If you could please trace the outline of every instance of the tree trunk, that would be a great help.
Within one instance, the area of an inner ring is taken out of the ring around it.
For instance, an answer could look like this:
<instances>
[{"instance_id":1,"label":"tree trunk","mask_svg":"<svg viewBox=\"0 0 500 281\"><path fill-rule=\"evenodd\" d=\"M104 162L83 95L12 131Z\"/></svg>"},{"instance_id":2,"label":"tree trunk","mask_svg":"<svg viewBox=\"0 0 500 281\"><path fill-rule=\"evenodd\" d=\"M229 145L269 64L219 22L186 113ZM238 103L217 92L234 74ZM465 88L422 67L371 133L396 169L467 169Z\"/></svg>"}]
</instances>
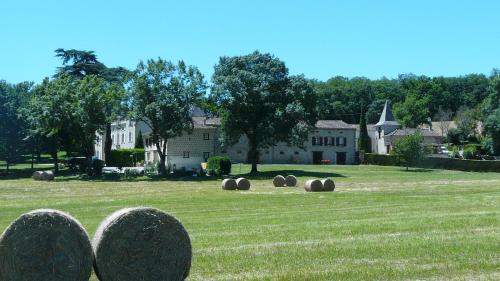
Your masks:
<instances>
[{"instance_id":1,"label":"tree trunk","mask_svg":"<svg viewBox=\"0 0 500 281\"><path fill-rule=\"evenodd\" d=\"M406 171L409 171L409 166L406 166Z\"/></svg>"},{"instance_id":2,"label":"tree trunk","mask_svg":"<svg viewBox=\"0 0 500 281\"><path fill-rule=\"evenodd\" d=\"M104 155L103 160L106 161L108 160L108 157L111 153L112 144L111 133L111 123L106 123L105 133L104 148Z\"/></svg>"},{"instance_id":3,"label":"tree trunk","mask_svg":"<svg viewBox=\"0 0 500 281\"><path fill-rule=\"evenodd\" d=\"M52 140L52 152L51 150L52 157L54 161L54 173L57 173L59 171L58 166L58 155L57 142L56 140Z\"/></svg>"},{"instance_id":4,"label":"tree trunk","mask_svg":"<svg viewBox=\"0 0 500 281\"><path fill-rule=\"evenodd\" d=\"M162 175L166 175L166 152L167 140L163 141L163 147L160 147L161 140L158 140L155 144L160 158L160 162L159 173Z\"/></svg>"},{"instance_id":5,"label":"tree trunk","mask_svg":"<svg viewBox=\"0 0 500 281\"><path fill-rule=\"evenodd\" d=\"M257 167L257 166L259 159L259 153L257 149L257 145L251 142L250 145L250 150L248 154L248 160L251 164L251 174L254 174L258 172Z\"/></svg>"}]
</instances>

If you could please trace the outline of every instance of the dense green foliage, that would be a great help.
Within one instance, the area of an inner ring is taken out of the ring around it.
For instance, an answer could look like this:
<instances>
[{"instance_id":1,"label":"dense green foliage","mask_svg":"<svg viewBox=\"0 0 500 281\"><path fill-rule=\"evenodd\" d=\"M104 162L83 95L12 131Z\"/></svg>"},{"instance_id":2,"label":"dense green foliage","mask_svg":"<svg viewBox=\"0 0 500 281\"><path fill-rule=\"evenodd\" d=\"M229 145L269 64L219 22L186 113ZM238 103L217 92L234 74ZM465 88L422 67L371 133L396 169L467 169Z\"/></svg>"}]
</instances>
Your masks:
<instances>
[{"instance_id":1,"label":"dense green foliage","mask_svg":"<svg viewBox=\"0 0 500 281\"><path fill-rule=\"evenodd\" d=\"M158 208L172 214L183 223L192 239L194 253L190 281L223 280L255 281L259 280L308 281L341 280L348 281L373 280L498 280L498 235L500 228L498 217L500 202L500 173L473 173L439 170L421 170L412 173L404 172L400 167L360 166L260 165L260 176L249 178L250 165L243 165L241 173L252 181L252 190L243 192L224 192L220 190L221 179L194 178L190 176L181 181L177 180L143 181L133 179L119 181L77 181L74 177L58 178L50 184L34 181L30 179L0 181L0 232L23 213L39 208L55 208L69 213L79 220L92 238L100 221L116 210L132 206L149 206ZM306 193L301 186L308 178L334 178L337 190L332 193ZM272 186L272 177L277 174L294 174L298 177L299 187L278 189ZM99 280L93 275L91 281Z\"/></svg>"},{"instance_id":2,"label":"dense green foliage","mask_svg":"<svg viewBox=\"0 0 500 281\"><path fill-rule=\"evenodd\" d=\"M135 141L134 148L139 148L144 149L144 142L143 138L142 131L139 131Z\"/></svg>"},{"instance_id":3,"label":"dense green foliage","mask_svg":"<svg viewBox=\"0 0 500 281\"><path fill-rule=\"evenodd\" d=\"M310 83L301 76L290 76L284 62L269 54L255 52L249 55L230 57L221 57L219 63L215 67L211 92L211 98L219 108L218 113L221 117L223 145L230 145L235 143L243 136L247 138L249 143L248 162L252 164L252 172L257 172L257 164L259 160L259 149L265 148L280 141L302 145L309 130L317 122L316 105L316 96Z\"/></svg>"},{"instance_id":4,"label":"dense green foliage","mask_svg":"<svg viewBox=\"0 0 500 281\"><path fill-rule=\"evenodd\" d=\"M160 58L157 60L149 60L145 63L139 63L133 77L132 83L131 96L133 115L135 119L145 122L151 129L150 137L158 152L160 159L160 167L159 171L162 175L166 173L166 155L167 143L169 139L173 138L192 131L193 125L190 113L194 105L197 104L205 92L205 83L202 75L196 67L192 66L187 66L181 60L177 65Z\"/></svg>"},{"instance_id":5,"label":"dense green foliage","mask_svg":"<svg viewBox=\"0 0 500 281\"><path fill-rule=\"evenodd\" d=\"M360 130L359 134L358 143L358 150L366 153L370 153L371 151L371 140L368 134L366 121L366 117L363 110L362 110L360 118L360 126L359 130Z\"/></svg>"},{"instance_id":6,"label":"dense green foliage","mask_svg":"<svg viewBox=\"0 0 500 281\"><path fill-rule=\"evenodd\" d=\"M426 155L430 153L429 149L425 146L423 142L423 138L419 132L415 133L401 138L396 140L393 148L391 154L398 155L405 164L408 171L409 166L413 166L426 157Z\"/></svg>"},{"instance_id":7,"label":"dense green foliage","mask_svg":"<svg viewBox=\"0 0 500 281\"><path fill-rule=\"evenodd\" d=\"M133 149L120 149L112 150L106 162L106 165L112 167L131 167L135 166L135 164L139 162L144 161L145 156L144 149L135 148Z\"/></svg>"},{"instance_id":8,"label":"dense green foliage","mask_svg":"<svg viewBox=\"0 0 500 281\"><path fill-rule=\"evenodd\" d=\"M207 159L207 173L214 176L229 175L231 172L231 160L226 156L213 156Z\"/></svg>"}]
</instances>

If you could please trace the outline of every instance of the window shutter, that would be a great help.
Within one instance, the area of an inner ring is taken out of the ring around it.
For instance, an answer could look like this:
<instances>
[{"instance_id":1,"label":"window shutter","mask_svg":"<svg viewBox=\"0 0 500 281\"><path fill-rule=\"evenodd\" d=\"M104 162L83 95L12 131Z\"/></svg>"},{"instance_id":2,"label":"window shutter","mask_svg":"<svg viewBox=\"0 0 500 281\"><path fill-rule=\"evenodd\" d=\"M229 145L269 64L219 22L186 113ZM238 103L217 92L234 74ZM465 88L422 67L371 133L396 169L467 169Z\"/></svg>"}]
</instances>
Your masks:
<instances>
[{"instance_id":1,"label":"window shutter","mask_svg":"<svg viewBox=\"0 0 500 281\"><path fill-rule=\"evenodd\" d=\"M340 142L340 141L339 137L336 137L336 145L339 146Z\"/></svg>"}]
</instances>

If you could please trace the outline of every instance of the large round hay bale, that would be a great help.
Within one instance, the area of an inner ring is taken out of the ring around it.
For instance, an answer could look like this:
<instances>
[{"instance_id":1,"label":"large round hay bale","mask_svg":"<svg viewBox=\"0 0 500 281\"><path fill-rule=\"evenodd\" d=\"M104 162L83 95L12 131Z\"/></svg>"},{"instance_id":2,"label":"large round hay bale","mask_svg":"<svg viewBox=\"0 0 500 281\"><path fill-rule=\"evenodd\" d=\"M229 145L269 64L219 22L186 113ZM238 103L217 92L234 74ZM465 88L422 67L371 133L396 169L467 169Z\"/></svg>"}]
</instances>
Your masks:
<instances>
[{"instance_id":1,"label":"large round hay bale","mask_svg":"<svg viewBox=\"0 0 500 281\"><path fill-rule=\"evenodd\" d=\"M291 187L295 187L297 185L297 181L296 177L292 175L287 175L289 176L286 176L285 180L286 186Z\"/></svg>"},{"instance_id":2,"label":"large round hay bale","mask_svg":"<svg viewBox=\"0 0 500 281\"><path fill-rule=\"evenodd\" d=\"M225 190L236 190L237 188L237 184L235 180L230 178L229 178L222 180L222 189Z\"/></svg>"},{"instance_id":3,"label":"large round hay bale","mask_svg":"<svg viewBox=\"0 0 500 281\"><path fill-rule=\"evenodd\" d=\"M274 177L273 181L273 185L276 187L281 187L285 186L286 182L284 177L282 175L278 175Z\"/></svg>"},{"instance_id":4,"label":"large round hay bale","mask_svg":"<svg viewBox=\"0 0 500 281\"><path fill-rule=\"evenodd\" d=\"M81 281L88 281L92 271L93 257L92 248L88 237L84 229L78 221L67 214L54 210L35 210L20 217L7 228L0 238L0 280L66 281L70 280Z\"/></svg>"},{"instance_id":5,"label":"large round hay bale","mask_svg":"<svg viewBox=\"0 0 500 281\"><path fill-rule=\"evenodd\" d=\"M240 190L249 190L251 185L250 181L248 179L244 178L238 178L237 180L236 178L237 189Z\"/></svg>"},{"instance_id":6,"label":"large round hay bale","mask_svg":"<svg viewBox=\"0 0 500 281\"><path fill-rule=\"evenodd\" d=\"M329 179L323 179L321 181L323 188L324 191L334 191L335 189L335 184L333 180Z\"/></svg>"},{"instance_id":7,"label":"large round hay bale","mask_svg":"<svg viewBox=\"0 0 500 281\"><path fill-rule=\"evenodd\" d=\"M138 280L149 281L167 280L174 281L184 280L189 274L192 256L192 249L189 235L181 223L174 217L154 208L130 208L117 211L103 221L98 228L92 242L94 249L96 274L101 281L134 281Z\"/></svg>"},{"instance_id":8,"label":"large round hay bale","mask_svg":"<svg viewBox=\"0 0 500 281\"><path fill-rule=\"evenodd\" d=\"M323 187L321 181L316 179L312 179L305 182L304 187L307 192L318 192L323 190Z\"/></svg>"}]
</instances>

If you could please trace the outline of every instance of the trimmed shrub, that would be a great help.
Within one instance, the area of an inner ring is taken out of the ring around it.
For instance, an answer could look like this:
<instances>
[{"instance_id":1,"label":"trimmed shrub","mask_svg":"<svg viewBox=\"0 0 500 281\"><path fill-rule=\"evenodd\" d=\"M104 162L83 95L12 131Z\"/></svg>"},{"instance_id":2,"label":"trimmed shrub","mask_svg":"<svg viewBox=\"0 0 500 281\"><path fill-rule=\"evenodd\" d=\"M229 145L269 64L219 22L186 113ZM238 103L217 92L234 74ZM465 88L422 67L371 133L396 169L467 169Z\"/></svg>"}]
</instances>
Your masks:
<instances>
[{"instance_id":1,"label":"trimmed shrub","mask_svg":"<svg viewBox=\"0 0 500 281\"><path fill-rule=\"evenodd\" d=\"M55 210L35 210L20 217L7 228L0 238L0 280L41 280L66 281L70 280L79 281L88 281L91 275L93 262L92 248L87 233L79 222L68 214Z\"/></svg>"},{"instance_id":2,"label":"trimmed shrub","mask_svg":"<svg viewBox=\"0 0 500 281\"><path fill-rule=\"evenodd\" d=\"M295 176L291 175L287 175L285 178L285 180L286 186L291 187L295 187L297 184L297 180Z\"/></svg>"},{"instance_id":3,"label":"trimmed shrub","mask_svg":"<svg viewBox=\"0 0 500 281\"><path fill-rule=\"evenodd\" d=\"M335 189L335 184L333 180L329 179L323 179L321 181L323 188L324 191L334 191Z\"/></svg>"},{"instance_id":4,"label":"trimmed shrub","mask_svg":"<svg viewBox=\"0 0 500 281\"><path fill-rule=\"evenodd\" d=\"M496 160L465 160L453 158L427 157L419 163L416 167L422 168L437 169L444 169L466 171L489 172L500 172L500 161ZM388 155L366 154L366 164L386 166L400 166L393 155Z\"/></svg>"},{"instance_id":5,"label":"trimmed shrub","mask_svg":"<svg viewBox=\"0 0 500 281\"><path fill-rule=\"evenodd\" d=\"M141 161L144 161L145 155L144 149L117 149L111 151L110 155L106 161L106 165L110 167L130 167L134 166L134 161L137 163Z\"/></svg>"},{"instance_id":6,"label":"trimmed shrub","mask_svg":"<svg viewBox=\"0 0 500 281\"><path fill-rule=\"evenodd\" d=\"M230 178L228 178L223 180L221 186L223 190L236 190L237 188L237 184L235 180Z\"/></svg>"},{"instance_id":7,"label":"trimmed shrub","mask_svg":"<svg viewBox=\"0 0 500 281\"><path fill-rule=\"evenodd\" d=\"M133 281L140 280L147 281L170 280L186 280L191 267L192 249L190 238L184 227L176 218L157 209L151 208L132 208L117 211L103 221L98 227L92 243L95 257L95 272L100 281Z\"/></svg>"},{"instance_id":8,"label":"trimmed shrub","mask_svg":"<svg viewBox=\"0 0 500 281\"><path fill-rule=\"evenodd\" d=\"M319 192L323 190L323 186L321 181L316 179L312 179L314 180L309 180L305 182L304 187L307 192Z\"/></svg>"},{"instance_id":9,"label":"trimmed shrub","mask_svg":"<svg viewBox=\"0 0 500 281\"><path fill-rule=\"evenodd\" d=\"M281 175L278 175L274 177L273 181L273 185L276 187L281 187L285 186L286 182L285 178Z\"/></svg>"},{"instance_id":10,"label":"trimmed shrub","mask_svg":"<svg viewBox=\"0 0 500 281\"><path fill-rule=\"evenodd\" d=\"M230 157L222 156L213 156L207 159L207 173L214 176L229 175L231 171L231 162L229 158Z\"/></svg>"},{"instance_id":11,"label":"trimmed shrub","mask_svg":"<svg viewBox=\"0 0 500 281\"><path fill-rule=\"evenodd\" d=\"M240 190L249 190L251 186L251 184L249 180L245 178L238 178L237 180L236 178L237 189Z\"/></svg>"}]
</instances>

